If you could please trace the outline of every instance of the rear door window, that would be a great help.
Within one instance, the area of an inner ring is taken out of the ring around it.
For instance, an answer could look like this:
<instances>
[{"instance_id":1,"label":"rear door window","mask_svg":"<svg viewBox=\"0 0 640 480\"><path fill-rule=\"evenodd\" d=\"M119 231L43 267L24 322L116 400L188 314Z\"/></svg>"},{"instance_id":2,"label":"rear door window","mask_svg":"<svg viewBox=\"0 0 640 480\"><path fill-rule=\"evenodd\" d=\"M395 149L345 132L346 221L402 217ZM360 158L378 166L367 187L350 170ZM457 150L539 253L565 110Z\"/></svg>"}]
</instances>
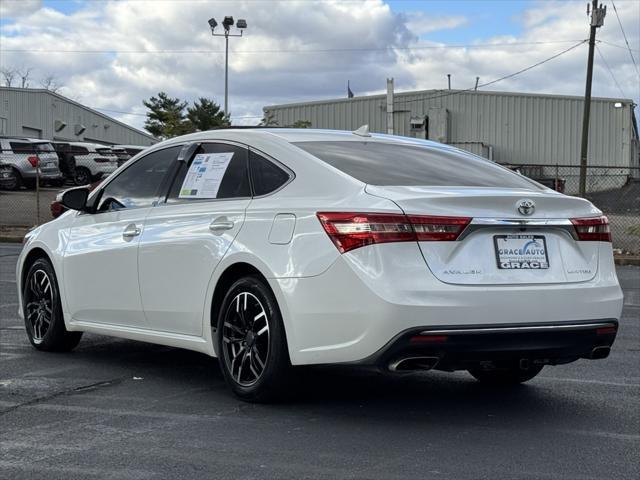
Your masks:
<instances>
[{"instance_id":1,"label":"rear door window","mask_svg":"<svg viewBox=\"0 0 640 480\"><path fill-rule=\"evenodd\" d=\"M544 188L520 175L488 160L463 152L449 149L379 142L337 141L333 142L298 142L294 145L356 179L368 184L382 186L452 186L541 189Z\"/></svg>"},{"instance_id":2,"label":"rear door window","mask_svg":"<svg viewBox=\"0 0 640 480\"><path fill-rule=\"evenodd\" d=\"M248 153L246 148L230 144L216 143L205 143L199 149L189 163L181 162L180 168L174 180L167 198L167 203L173 203L185 201L220 199L239 198L246 198L251 196L248 165ZM193 181L193 176L198 174L193 163L203 159L202 155L213 154L226 155L230 158L223 171L217 185L214 184L215 178L203 182Z\"/></svg>"}]
</instances>

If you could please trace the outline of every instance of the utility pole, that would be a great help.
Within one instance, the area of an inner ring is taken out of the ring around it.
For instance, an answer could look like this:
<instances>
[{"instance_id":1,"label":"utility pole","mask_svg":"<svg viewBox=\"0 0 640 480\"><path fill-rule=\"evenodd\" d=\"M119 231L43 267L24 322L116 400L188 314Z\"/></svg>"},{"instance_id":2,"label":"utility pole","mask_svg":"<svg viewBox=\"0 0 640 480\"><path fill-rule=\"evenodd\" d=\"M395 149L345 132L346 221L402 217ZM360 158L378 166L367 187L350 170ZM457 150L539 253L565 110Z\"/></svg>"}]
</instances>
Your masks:
<instances>
[{"instance_id":1,"label":"utility pole","mask_svg":"<svg viewBox=\"0 0 640 480\"><path fill-rule=\"evenodd\" d=\"M386 96L387 104L387 134L392 135L394 134L394 79L387 79L387 98Z\"/></svg>"},{"instance_id":2,"label":"utility pole","mask_svg":"<svg viewBox=\"0 0 640 480\"><path fill-rule=\"evenodd\" d=\"M598 0L592 0L591 11L587 5L587 14L591 13L588 61L587 70L584 105L580 162L579 195L584 198L586 192L586 186L587 164L589 126L593 68L596 30L603 26L604 20L606 13L606 6L598 6Z\"/></svg>"}]
</instances>

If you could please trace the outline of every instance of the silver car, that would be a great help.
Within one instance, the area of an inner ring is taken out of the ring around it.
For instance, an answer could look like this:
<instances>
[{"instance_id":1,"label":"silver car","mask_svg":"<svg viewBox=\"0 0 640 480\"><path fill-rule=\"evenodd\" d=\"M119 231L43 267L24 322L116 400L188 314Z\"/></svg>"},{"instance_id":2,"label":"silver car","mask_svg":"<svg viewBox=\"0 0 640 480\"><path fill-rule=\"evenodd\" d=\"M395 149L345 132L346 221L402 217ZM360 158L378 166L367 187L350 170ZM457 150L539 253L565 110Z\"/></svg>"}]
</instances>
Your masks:
<instances>
[{"instance_id":1,"label":"silver car","mask_svg":"<svg viewBox=\"0 0 640 480\"><path fill-rule=\"evenodd\" d=\"M34 188L36 184L36 179L39 178L41 183L49 183L55 186L62 186L64 179L59 169L59 159L53 147L49 141L24 137L1 137L0 142L0 163L11 166L10 171L4 168L2 185L4 189L15 190L23 185L27 188Z\"/></svg>"}]
</instances>

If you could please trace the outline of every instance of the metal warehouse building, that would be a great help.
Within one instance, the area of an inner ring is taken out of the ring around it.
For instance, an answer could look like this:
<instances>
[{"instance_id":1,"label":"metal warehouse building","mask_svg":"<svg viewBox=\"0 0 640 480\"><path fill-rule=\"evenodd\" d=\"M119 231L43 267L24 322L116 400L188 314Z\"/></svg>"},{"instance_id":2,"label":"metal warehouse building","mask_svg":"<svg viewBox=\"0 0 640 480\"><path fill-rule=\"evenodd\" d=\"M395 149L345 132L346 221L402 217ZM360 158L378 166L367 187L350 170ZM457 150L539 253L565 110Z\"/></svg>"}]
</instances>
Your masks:
<instances>
[{"instance_id":1,"label":"metal warehouse building","mask_svg":"<svg viewBox=\"0 0 640 480\"><path fill-rule=\"evenodd\" d=\"M503 164L526 164L536 166L579 165L583 106L583 97L484 91L430 90L392 94L392 86L388 94L292 104L267 106L263 111L281 126L290 125L297 121L309 121L313 128L353 130L367 123L372 131L428 139L460 147ZM589 145L589 165L626 168L639 166L638 128L634 115L634 103L628 99L592 98Z\"/></svg>"},{"instance_id":2,"label":"metal warehouse building","mask_svg":"<svg viewBox=\"0 0 640 480\"><path fill-rule=\"evenodd\" d=\"M108 145L121 144L148 146L159 141L152 136L72 100L47 90L37 89L0 87L0 135L29 137L65 141L84 141Z\"/></svg>"}]
</instances>

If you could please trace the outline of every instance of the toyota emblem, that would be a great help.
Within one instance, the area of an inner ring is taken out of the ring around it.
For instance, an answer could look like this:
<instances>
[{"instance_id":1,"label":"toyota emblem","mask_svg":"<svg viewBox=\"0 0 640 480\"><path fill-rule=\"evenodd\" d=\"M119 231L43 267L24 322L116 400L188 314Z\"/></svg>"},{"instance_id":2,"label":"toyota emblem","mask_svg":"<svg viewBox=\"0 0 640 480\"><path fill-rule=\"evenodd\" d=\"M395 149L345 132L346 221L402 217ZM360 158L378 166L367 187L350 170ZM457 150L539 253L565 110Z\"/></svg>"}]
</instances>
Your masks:
<instances>
[{"instance_id":1,"label":"toyota emblem","mask_svg":"<svg viewBox=\"0 0 640 480\"><path fill-rule=\"evenodd\" d=\"M525 216L527 216L532 215L535 211L535 204L532 200L528 199L524 199L518 202L518 204L517 209L519 213Z\"/></svg>"}]
</instances>

